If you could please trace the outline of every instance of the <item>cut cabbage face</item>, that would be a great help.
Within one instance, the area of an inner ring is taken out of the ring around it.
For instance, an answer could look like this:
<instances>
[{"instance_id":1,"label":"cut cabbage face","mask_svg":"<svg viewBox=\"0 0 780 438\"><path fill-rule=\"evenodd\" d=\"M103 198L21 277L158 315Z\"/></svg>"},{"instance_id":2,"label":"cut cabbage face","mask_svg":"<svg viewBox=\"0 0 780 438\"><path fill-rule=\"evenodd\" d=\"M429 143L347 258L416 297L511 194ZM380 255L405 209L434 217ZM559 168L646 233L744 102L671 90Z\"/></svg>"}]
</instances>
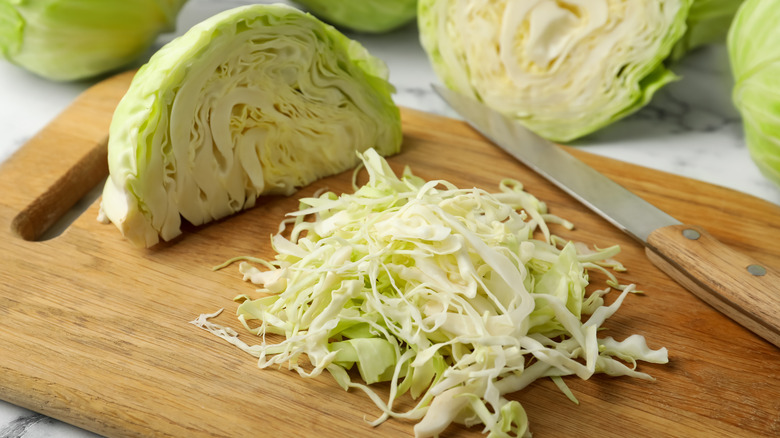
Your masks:
<instances>
[{"instance_id":1,"label":"cut cabbage face","mask_svg":"<svg viewBox=\"0 0 780 438\"><path fill-rule=\"evenodd\" d=\"M205 21L162 48L138 72L112 118L108 151L110 176L104 188L100 218L112 221L131 242L144 247L179 236L182 218L197 226L253 206L258 196L266 194L290 194L317 179L352 168L358 162L356 151L374 148L385 156L399 151L402 138L399 108L394 104L386 66L357 43L312 16L282 5L252 5L223 12Z\"/></svg>"},{"instance_id":2,"label":"cut cabbage face","mask_svg":"<svg viewBox=\"0 0 780 438\"><path fill-rule=\"evenodd\" d=\"M152 45L159 34L173 29L178 13L187 0L0 0L0 56L38 75L52 80L63 81L83 79L105 73L130 64L138 58Z\"/></svg>"},{"instance_id":3,"label":"cut cabbage face","mask_svg":"<svg viewBox=\"0 0 780 438\"><path fill-rule=\"evenodd\" d=\"M449 88L480 100L497 110L516 119L537 133L551 140L568 141L586 135L627 115L645 105L657 89L676 78L662 63L685 30L685 21L691 0L630 1L604 0L544 0L524 1L502 0L420 0L418 18L422 44L440 80Z\"/></svg>"},{"instance_id":4,"label":"cut cabbage face","mask_svg":"<svg viewBox=\"0 0 780 438\"><path fill-rule=\"evenodd\" d=\"M372 33L381 33L388 32L404 25L414 20L417 12L417 0L294 0L295 2L304 6L314 15L334 25L361 32Z\"/></svg>"}]
</instances>

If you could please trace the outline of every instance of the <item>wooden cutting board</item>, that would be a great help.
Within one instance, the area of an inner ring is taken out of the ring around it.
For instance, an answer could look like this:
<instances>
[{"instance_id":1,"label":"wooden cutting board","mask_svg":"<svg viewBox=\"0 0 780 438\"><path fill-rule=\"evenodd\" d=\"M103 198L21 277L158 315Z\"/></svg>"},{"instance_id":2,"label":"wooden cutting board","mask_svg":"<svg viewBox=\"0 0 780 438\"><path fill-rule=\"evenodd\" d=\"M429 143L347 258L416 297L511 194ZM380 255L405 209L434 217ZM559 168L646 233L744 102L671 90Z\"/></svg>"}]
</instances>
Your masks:
<instances>
[{"instance_id":1,"label":"wooden cutting board","mask_svg":"<svg viewBox=\"0 0 780 438\"><path fill-rule=\"evenodd\" d=\"M235 319L233 296L254 291L233 266L215 273L210 268L240 254L273 257L269 239L286 212L296 209L298 198L325 186L337 192L350 191L350 172L325 179L289 198L268 198L254 209L208 226L187 228L179 240L144 251L125 242L114 226L97 223L97 201L58 238L36 241L54 220L106 176L105 143L112 110L128 86L131 72L95 85L0 168L0 398L107 436L336 436L411 437L413 422L392 419L373 429L363 420L376 418L378 411L363 393L342 391L329 376L306 380L285 369L259 370L254 358L187 322L204 313L227 309L216 321L234 327L251 341ZM526 407L535 437L718 436L778 436L780 432L780 350L729 320L674 283L646 260L642 248L486 141L461 122L404 109L404 148L390 163L398 172L406 165L425 179L445 178L460 186L494 190L502 177L514 177L525 183L526 189L548 203L550 211L576 223L575 231L556 229L559 235L599 246L622 245L620 259L629 270L619 276L623 283L636 282L645 295L632 295L606 324L609 334L619 339L635 332L646 336L651 347L668 347L669 365L640 364L656 381L596 376L585 382L575 377L565 379L581 403L574 405L549 381L540 381L514 397ZM572 150L578 157L685 222L701 224L722 241L748 253L769 266L780 267L780 207L734 191ZM451 427L446 436L481 436L478 428Z\"/></svg>"}]
</instances>

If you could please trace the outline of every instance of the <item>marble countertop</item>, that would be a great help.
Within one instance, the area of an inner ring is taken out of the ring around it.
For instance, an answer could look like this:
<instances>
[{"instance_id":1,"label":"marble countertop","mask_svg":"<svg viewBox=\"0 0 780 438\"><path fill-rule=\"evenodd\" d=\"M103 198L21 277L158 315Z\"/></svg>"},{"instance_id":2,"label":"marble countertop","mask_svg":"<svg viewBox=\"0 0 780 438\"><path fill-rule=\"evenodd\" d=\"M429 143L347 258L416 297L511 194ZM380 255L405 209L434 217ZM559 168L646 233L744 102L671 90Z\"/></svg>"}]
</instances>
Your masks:
<instances>
[{"instance_id":1,"label":"marble countertop","mask_svg":"<svg viewBox=\"0 0 780 438\"><path fill-rule=\"evenodd\" d=\"M731 80L725 47L714 45L690 54L674 69L683 79L662 89L649 105L635 114L575 143L574 146L593 153L727 187L780 205L780 188L762 176L751 160L744 142L740 117L731 102ZM0 162L4 161L73 101L91 82L67 83L53 83L34 76L5 62L0 62ZM452 117L457 117L432 90L429 84L438 82L419 43L415 26L411 25L392 33L383 35L348 35L363 43L371 53L386 61L391 71L391 80L397 88L396 101L399 105ZM89 437L93 434L0 400L0 438L66 437ZM179 33L216 12L250 2L237 0L190 0L181 13L178 28ZM171 39L173 35L165 35L158 41L158 46Z\"/></svg>"}]
</instances>

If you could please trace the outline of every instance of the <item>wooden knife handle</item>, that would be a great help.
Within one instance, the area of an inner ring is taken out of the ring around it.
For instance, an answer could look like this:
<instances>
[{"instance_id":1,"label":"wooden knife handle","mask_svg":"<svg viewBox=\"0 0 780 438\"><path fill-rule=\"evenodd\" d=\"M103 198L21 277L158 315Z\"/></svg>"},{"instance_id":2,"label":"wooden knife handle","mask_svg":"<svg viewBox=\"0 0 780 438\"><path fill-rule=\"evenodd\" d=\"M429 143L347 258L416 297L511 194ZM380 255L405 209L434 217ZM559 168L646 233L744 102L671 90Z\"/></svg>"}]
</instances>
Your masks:
<instances>
[{"instance_id":1,"label":"wooden knife handle","mask_svg":"<svg viewBox=\"0 0 780 438\"><path fill-rule=\"evenodd\" d=\"M699 226L675 225L659 228L648 236L646 253L651 262L698 297L743 326L780 348L780 272L775 268L764 265L722 243Z\"/></svg>"}]
</instances>

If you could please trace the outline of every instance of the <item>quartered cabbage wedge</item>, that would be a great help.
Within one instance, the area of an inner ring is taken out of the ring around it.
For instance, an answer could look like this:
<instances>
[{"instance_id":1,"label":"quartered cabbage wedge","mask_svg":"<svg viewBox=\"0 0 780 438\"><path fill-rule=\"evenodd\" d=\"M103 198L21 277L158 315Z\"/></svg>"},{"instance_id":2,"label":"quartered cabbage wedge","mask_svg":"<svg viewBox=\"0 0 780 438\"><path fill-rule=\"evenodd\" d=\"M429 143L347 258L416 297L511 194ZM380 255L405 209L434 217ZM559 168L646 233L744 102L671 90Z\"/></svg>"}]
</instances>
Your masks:
<instances>
[{"instance_id":1,"label":"quartered cabbage wedge","mask_svg":"<svg viewBox=\"0 0 780 438\"><path fill-rule=\"evenodd\" d=\"M105 185L101 206L101 219L113 222L132 243L147 247L180 235L181 217L197 226L253 206L258 196L266 194L289 194L319 178L352 168L358 162L357 151L374 148L385 156L399 151L402 138L399 110L392 100L393 90L385 64L370 55L362 46L310 15L284 5L252 5L225 11L195 26L185 34L166 45L139 70L112 118L108 148L109 178Z\"/></svg>"},{"instance_id":2,"label":"quartered cabbage wedge","mask_svg":"<svg viewBox=\"0 0 780 438\"><path fill-rule=\"evenodd\" d=\"M62 81L83 79L99 75L127 65L137 60L155 41L158 35L174 29L178 13L187 0L0 0L0 56L38 75L48 79Z\"/></svg>"},{"instance_id":3,"label":"quartered cabbage wedge","mask_svg":"<svg viewBox=\"0 0 780 438\"><path fill-rule=\"evenodd\" d=\"M361 32L372 33L381 33L388 32L404 25L414 20L417 13L417 0L293 0L297 3L305 7L313 14L327 22L337 26Z\"/></svg>"},{"instance_id":4,"label":"quartered cabbage wedge","mask_svg":"<svg viewBox=\"0 0 780 438\"><path fill-rule=\"evenodd\" d=\"M418 19L422 44L440 80L449 88L475 98L519 121L538 134L555 141L569 141L593 132L639 109L649 101L656 90L677 77L662 64L685 31L685 22L691 0L639 0L631 1L605 0L546 0L524 1L498 0L420 0Z\"/></svg>"}]
</instances>

